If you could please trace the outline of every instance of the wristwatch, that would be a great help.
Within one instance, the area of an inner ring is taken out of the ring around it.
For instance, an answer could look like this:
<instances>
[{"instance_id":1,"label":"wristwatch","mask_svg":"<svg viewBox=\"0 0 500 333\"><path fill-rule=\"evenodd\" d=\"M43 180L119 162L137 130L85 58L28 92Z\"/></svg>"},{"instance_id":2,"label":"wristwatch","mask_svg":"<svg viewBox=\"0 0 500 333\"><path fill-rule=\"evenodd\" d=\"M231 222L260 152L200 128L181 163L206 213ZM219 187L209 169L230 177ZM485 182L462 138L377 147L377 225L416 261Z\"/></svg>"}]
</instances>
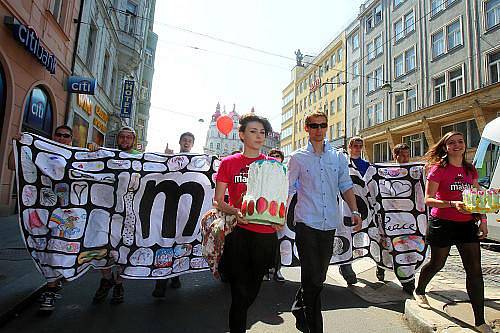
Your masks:
<instances>
[{"instance_id":1,"label":"wristwatch","mask_svg":"<svg viewBox=\"0 0 500 333\"><path fill-rule=\"evenodd\" d=\"M356 216L361 217L361 213L359 211L355 210L351 212L351 215L358 215Z\"/></svg>"}]
</instances>

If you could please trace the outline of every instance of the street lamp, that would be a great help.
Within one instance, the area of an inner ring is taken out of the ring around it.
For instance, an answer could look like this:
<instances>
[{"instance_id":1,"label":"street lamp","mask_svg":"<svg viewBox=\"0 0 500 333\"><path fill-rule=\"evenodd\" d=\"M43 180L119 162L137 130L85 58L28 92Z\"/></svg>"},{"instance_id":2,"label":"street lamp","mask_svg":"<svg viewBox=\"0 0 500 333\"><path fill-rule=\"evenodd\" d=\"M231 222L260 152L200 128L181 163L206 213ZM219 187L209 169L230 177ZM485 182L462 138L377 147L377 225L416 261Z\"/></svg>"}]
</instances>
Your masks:
<instances>
[{"instance_id":1,"label":"street lamp","mask_svg":"<svg viewBox=\"0 0 500 333\"><path fill-rule=\"evenodd\" d=\"M402 92L407 92L412 89L408 88L407 88L399 90L393 90L393 89L392 85L388 82L385 82L381 87L382 90L385 91L390 94Z\"/></svg>"}]
</instances>

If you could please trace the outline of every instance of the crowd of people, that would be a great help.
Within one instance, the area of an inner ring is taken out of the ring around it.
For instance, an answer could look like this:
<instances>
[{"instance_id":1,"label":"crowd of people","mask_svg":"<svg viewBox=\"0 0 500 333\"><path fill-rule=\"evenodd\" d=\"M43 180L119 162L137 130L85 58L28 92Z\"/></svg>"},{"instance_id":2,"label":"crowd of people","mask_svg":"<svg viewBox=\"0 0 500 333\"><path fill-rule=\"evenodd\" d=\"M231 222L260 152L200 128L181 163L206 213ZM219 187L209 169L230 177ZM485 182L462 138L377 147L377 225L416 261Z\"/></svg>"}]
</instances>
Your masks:
<instances>
[{"instance_id":1,"label":"crowd of people","mask_svg":"<svg viewBox=\"0 0 500 333\"><path fill-rule=\"evenodd\" d=\"M308 135L308 144L292 153L288 161L289 203L296 194L297 201L294 211L295 239L300 261L301 284L293 304L300 298L300 306L294 306L292 312L296 318L296 326L300 331L314 333L324 331L321 309L321 294L333 249L334 236L340 222L340 215L337 197L341 195L351 211L351 225L354 232L361 228L362 220L357 205L349 170L349 162L363 175L371 164L362 158L363 139L359 137L352 138L349 143L347 155L330 145L326 139L329 118L321 111L306 116L304 128ZM469 214L463 206L461 189L473 187L479 188L477 171L465 158L466 147L463 134L458 132L449 132L425 154L426 170L425 204L431 208L430 213L426 241L430 248L430 261L423 266L416 289L413 282L403 284L403 290L413 294L418 305L424 308L430 308L424 291L434 275L444 266L452 244L458 248L466 273L466 286L473 307L476 329L480 332L493 332L484 319L484 289L481 268L479 241L488 234L485 216ZM228 320L230 332L245 332L247 327L247 312L257 297L263 280L273 278L277 281L285 281L280 271L280 258L277 233L283 226L248 223L241 211L242 198L246 190L246 175L249 165L256 161L271 158L283 162L284 154L277 149L269 151L269 157L261 153L267 134L271 132L271 126L267 119L252 113L242 116L239 122L239 135L244 149L222 159L216 178L214 205L217 209L236 218L237 227L226 237L224 251L224 275L231 287L231 303ZM124 301L124 291L118 266L114 275L111 269L103 269L101 282L94 298L95 303L103 301L113 287L112 302L119 303ZM121 130L117 137L118 148L129 153L138 153L132 149L136 134L132 128L126 127ZM392 151L395 162L401 165L410 161L410 148L404 144L397 144ZM55 130L53 140L71 146L72 128L61 126ZM58 282L49 284L41 307L53 308ZM194 135L184 132L179 141L181 153L189 152L194 144ZM349 284L357 283L356 275L349 263L340 267L341 274ZM163 298L168 280L157 280L152 296ZM172 289L181 287L179 277L170 280ZM375 274L379 280L384 280L384 269L378 268Z\"/></svg>"}]
</instances>

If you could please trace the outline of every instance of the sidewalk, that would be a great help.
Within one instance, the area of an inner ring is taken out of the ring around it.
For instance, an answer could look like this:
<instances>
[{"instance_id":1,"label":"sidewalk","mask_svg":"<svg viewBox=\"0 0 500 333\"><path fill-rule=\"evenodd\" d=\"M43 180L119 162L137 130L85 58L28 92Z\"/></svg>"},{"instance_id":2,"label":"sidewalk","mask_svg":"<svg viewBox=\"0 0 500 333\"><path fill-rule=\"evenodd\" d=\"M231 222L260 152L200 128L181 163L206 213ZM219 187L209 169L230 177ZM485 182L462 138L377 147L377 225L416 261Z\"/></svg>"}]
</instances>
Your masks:
<instances>
[{"instance_id":1,"label":"sidewalk","mask_svg":"<svg viewBox=\"0 0 500 333\"><path fill-rule=\"evenodd\" d=\"M38 271L27 250L21 237L21 232L18 225L18 215L13 215L6 217L0 217L0 327L12 316L13 316L25 305L34 298L38 297L38 293L45 285L46 281Z\"/></svg>"},{"instance_id":2,"label":"sidewalk","mask_svg":"<svg viewBox=\"0 0 500 333\"><path fill-rule=\"evenodd\" d=\"M444 268L433 279L427 289L427 296L432 309L426 310L419 307L413 299L407 299L405 306L405 317L410 328L415 332L475 332L472 309L468 300L465 284L465 273L458 252L453 246L450 255ZM500 332L500 253L482 248L481 252L483 273L485 288L485 309L486 321L491 324L496 332Z\"/></svg>"}]
</instances>

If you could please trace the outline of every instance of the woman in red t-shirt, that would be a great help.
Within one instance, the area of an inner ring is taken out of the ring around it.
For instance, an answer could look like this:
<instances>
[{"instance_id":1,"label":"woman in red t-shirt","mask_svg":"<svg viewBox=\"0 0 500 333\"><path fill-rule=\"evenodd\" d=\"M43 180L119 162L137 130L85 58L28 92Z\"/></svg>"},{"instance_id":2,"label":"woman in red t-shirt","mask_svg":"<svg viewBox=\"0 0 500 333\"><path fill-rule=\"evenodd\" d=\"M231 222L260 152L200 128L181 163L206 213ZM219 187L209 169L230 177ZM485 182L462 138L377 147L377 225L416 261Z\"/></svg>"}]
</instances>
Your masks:
<instances>
[{"instance_id":1,"label":"woman in red t-shirt","mask_svg":"<svg viewBox=\"0 0 500 333\"><path fill-rule=\"evenodd\" d=\"M479 188L478 179L478 174L474 166L465 160L465 154L466 146L463 134L458 132L448 132L427 152L424 158L427 162L427 169L428 173L426 187L425 202L431 209L426 238L426 242L431 247L430 261L422 268L417 286L414 295L418 305L424 308L430 308L429 304L425 295L425 288L437 272L443 268L452 245L456 246L460 254L466 273L466 287L474 312L476 328L481 332L492 332L490 327L485 323L484 314L484 286L481 268L479 240L485 238L488 232L485 217L482 216L479 228L472 214L466 211L462 199L462 193L464 189L472 187Z\"/></svg>"},{"instance_id":2,"label":"woman in red t-shirt","mask_svg":"<svg viewBox=\"0 0 500 333\"><path fill-rule=\"evenodd\" d=\"M255 224L249 224L240 211L243 195L245 194L249 165L257 160L266 159L265 155L261 154L260 150L264 143L267 135L272 130L269 121L252 113L241 117L239 121L239 136L244 145L243 153L237 153L224 158L221 163L216 178L216 185L214 203L218 209L228 214L235 215L238 223L236 228L226 237L223 258L223 273L230 283L232 301L229 314L229 322L230 332L246 332L247 311L257 296L262 282L263 277L272 266L277 244L276 228L271 226ZM229 195L229 203L224 202L224 195L227 188Z\"/></svg>"}]
</instances>

